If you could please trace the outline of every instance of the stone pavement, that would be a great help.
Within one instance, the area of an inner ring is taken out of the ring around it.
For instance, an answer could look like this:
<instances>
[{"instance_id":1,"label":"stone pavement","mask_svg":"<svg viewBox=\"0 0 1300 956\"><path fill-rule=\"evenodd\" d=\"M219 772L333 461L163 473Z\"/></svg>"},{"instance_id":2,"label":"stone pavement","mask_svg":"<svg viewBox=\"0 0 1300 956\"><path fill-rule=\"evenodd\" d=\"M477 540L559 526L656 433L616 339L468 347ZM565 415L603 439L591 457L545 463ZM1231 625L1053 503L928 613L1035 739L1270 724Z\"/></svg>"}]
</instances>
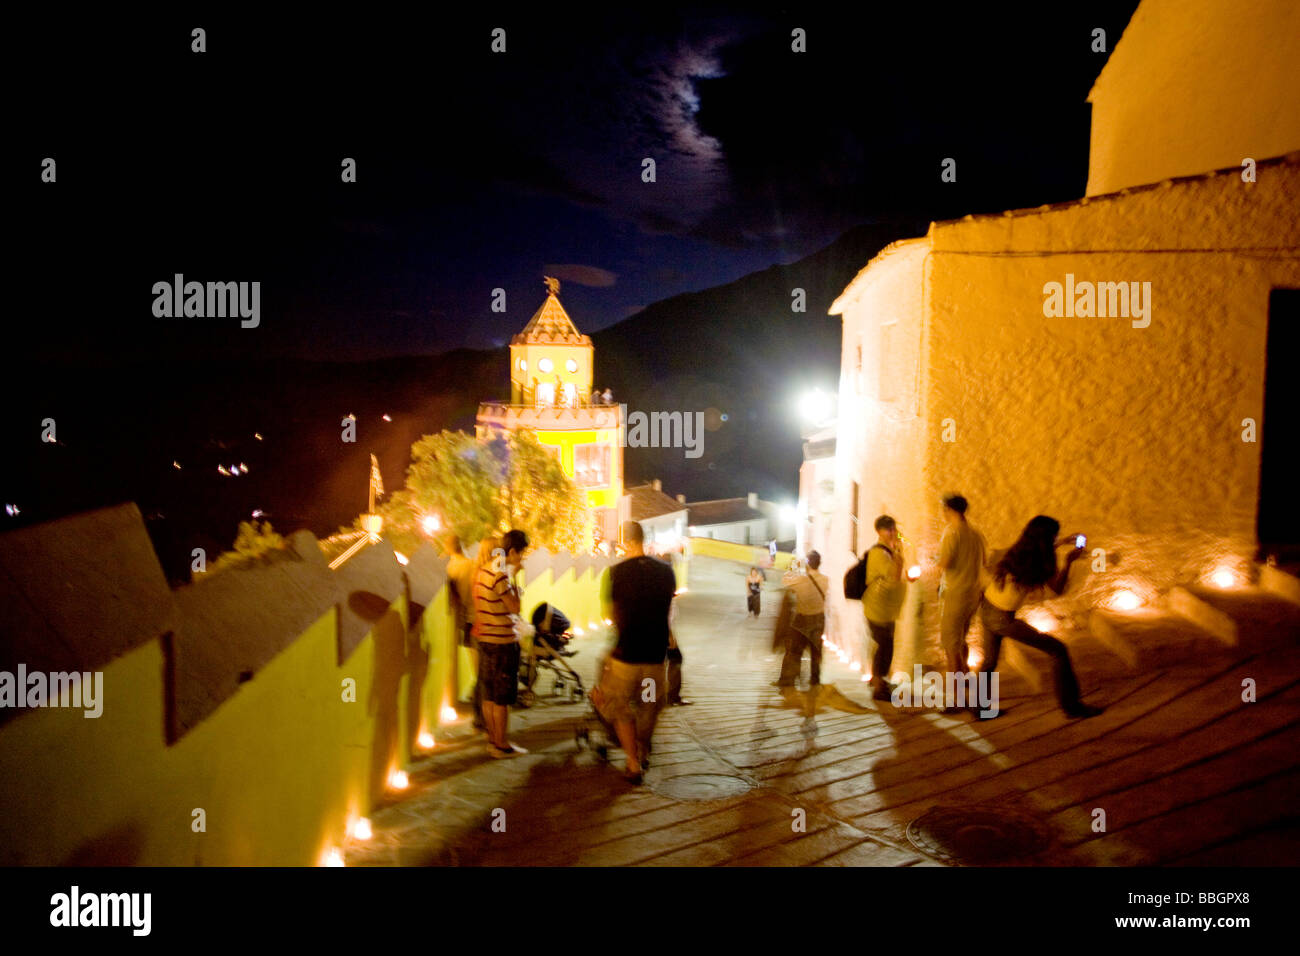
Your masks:
<instances>
[{"instance_id":1,"label":"stone pavement","mask_svg":"<svg viewBox=\"0 0 1300 956\"><path fill-rule=\"evenodd\" d=\"M1088 701L1106 706L1104 715L1085 721L1066 720L1042 684L1005 670L1001 687L1003 715L991 722L874 702L856 672L831 652L824 656L823 693L781 692L770 686L779 666L769 644L781 595L772 574L759 622L746 617L742 565L697 558L678 608L677 634L685 656L684 695L696 703L663 711L645 784L635 788L621 780L622 752L612 752L612 767L574 742L586 706L546 698L550 678L539 679L540 701L511 715L512 738L531 752L510 760L492 760L466 726L454 729L410 769L410 788L372 814L373 838L346 847L348 865L856 865L1029 864L1295 864L1300 861L1300 647L1294 643L1265 653L1205 654L1164 669L1138 671L1084 636L1068 635ZM571 659L588 684L607 634L575 639L580 655ZM1257 681L1257 702L1242 703L1242 680Z\"/></svg>"}]
</instances>

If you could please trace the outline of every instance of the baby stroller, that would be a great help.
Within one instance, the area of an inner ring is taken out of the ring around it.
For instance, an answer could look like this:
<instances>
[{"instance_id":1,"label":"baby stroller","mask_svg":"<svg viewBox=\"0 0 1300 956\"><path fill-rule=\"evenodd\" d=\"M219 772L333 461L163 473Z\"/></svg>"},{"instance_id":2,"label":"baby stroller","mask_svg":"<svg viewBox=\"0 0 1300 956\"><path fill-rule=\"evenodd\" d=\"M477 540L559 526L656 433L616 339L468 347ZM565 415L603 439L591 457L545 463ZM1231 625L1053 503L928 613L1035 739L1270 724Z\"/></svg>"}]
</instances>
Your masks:
<instances>
[{"instance_id":1,"label":"baby stroller","mask_svg":"<svg viewBox=\"0 0 1300 956\"><path fill-rule=\"evenodd\" d=\"M535 630L531 650L521 655L519 680L521 684L520 697L522 703L529 705L536 701L535 685L541 672L548 671L553 677L552 693L557 696L566 694L571 702L581 700L585 695L582 679L566 660L579 652L565 649L572 636L569 632L571 622L560 610L547 603L541 603L532 613L531 622Z\"/></svg>"}]
</instances>

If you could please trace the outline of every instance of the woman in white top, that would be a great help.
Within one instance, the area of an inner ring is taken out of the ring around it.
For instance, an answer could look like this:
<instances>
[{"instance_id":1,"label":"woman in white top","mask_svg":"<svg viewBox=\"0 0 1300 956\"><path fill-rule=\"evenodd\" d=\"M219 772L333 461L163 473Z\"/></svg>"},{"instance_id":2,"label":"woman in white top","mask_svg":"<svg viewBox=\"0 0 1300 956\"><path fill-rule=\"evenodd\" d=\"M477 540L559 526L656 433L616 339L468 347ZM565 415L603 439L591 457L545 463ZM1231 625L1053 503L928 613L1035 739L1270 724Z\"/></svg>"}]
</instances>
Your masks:
<instances>
[{"instance_id":1,"label":"woman in white top","mask_svg":"<svg viewBox=\"0 0 1300 956\"><path fill-rule=\"evenodd\" d=\"M1030 520L1019 539L992 564L992 577L981 597L979 612L986 634L985 658L980 671L991 673L996 669L1002 638L1008 638L1052 655L1056 695L1062 709L1072 718L1091 717L1101 712L1100 708L1090 707L1081 701L1079 687L1066 646L1060 640L1040 632L1017 618L1016 613L1024 603L1040 599L1046 587L1059 596L1065 591L1071 566L1084 552L1077 546L1067 554L1063 566L1057 566L1056 548L1073 539L1058 539L1061 524L1049 516L1039 515Z\"/></svg>"}]
</instances>

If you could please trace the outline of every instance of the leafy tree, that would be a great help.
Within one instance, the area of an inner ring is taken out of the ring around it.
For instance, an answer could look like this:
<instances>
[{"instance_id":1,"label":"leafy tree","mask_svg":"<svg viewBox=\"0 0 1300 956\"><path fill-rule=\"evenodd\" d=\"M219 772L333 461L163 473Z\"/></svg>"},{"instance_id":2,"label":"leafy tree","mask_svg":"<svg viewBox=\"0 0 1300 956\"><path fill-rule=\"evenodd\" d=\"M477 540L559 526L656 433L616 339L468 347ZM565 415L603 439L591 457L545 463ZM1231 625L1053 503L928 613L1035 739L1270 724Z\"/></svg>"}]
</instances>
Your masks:
<instances>
[{"instance_id":1,"label":"leafy tree","mask_svg":"<svg viewBox=\"0 0 1300 956\"><path fill-rule=\"evenodd\" d=\"M240 522L232 551L223 552L209 567L208 574L232 567L247 567L272 560L278 552L284 551L287 546L284 537L274 531L270 522Z\"/></svg>"},{"instance_id":2,"label":"leafy tree","mask_svg":"<svg viewBox=\"0 0 1300 956\"><path fill-rule=\"evenodd\" d=\"M527 430L482 440L462 432L444 431L422 437L413 446L405 486L379 509L384 518L384 532L397 550L409 552L427 537L421 525L426 515L437 514L443 526L463 541L472 542L514 527L525 531L534 545L555 550L581 550L589 518L584 495L564 473L558 461Z\"/></svg>"}]
</instances>

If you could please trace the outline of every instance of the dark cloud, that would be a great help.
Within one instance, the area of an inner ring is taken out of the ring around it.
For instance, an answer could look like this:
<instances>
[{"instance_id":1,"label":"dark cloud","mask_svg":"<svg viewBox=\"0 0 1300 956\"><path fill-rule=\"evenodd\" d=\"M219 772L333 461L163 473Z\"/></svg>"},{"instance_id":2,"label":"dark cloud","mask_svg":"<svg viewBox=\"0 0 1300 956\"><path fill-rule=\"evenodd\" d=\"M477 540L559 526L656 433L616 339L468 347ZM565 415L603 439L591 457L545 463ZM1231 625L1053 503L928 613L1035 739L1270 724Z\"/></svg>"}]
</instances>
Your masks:
<instances>
[{"instance_id":1,"label":"dark cloud","mask_svg":"<svg viewBox=\"0 0 1300 956\"><path fill-rule=\"evenodd\" d=\"M598 267L579 264L549 264L542 267L545 274L562 280L596 288L605 288L614 286L618 277L612 272Z\"/></svg>"}]
</instances>

